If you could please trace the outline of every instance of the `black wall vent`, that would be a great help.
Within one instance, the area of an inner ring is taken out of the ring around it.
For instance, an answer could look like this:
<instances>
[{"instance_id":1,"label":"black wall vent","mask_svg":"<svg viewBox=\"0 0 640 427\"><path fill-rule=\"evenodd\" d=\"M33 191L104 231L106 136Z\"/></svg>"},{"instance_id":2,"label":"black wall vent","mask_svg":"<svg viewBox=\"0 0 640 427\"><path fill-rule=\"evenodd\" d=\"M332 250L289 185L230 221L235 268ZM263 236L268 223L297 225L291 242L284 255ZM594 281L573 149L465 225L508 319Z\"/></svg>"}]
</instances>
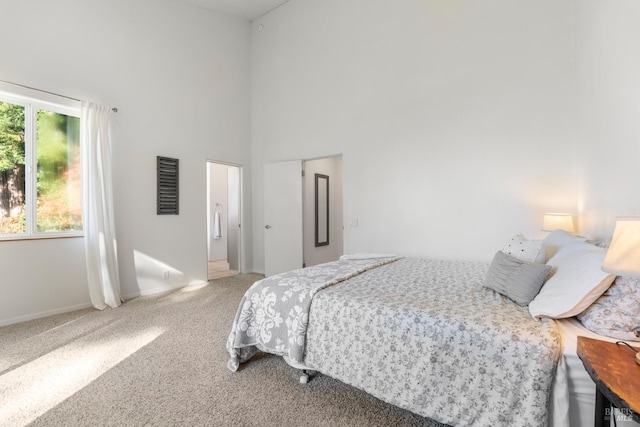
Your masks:
<instances>
[{"instance_id":1,"label":"black wall vent","mask_svg":"<svg viewBox=\"0 0 640 427\"><path fill-rule=\"evenodd\" d=\"M165 157L157 156L157 215L179 215L179 160Z\"/></svg>"}]
</instances>

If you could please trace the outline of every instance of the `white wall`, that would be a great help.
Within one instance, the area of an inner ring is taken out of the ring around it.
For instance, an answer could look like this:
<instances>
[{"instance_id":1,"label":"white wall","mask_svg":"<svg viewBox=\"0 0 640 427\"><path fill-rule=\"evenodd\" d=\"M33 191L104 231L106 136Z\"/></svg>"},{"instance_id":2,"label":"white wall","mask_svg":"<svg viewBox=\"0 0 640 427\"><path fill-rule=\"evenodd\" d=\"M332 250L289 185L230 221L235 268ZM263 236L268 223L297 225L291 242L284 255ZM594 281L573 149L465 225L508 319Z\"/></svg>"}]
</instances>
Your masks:
<instances>
[{"instance_id":1,"label":"white wall","mask_svg":"<svg viewBox=\"0 0 640 427\"><path fill-rule=\"evenodd\" d=\"M0 14L4 23L0 27L0 79L74 97L116 106L121 110L113 118L115 176L115 208L122 291L128 297L206 280L206 159L214 159L244 166L245 182L251 182L250 151L250 25L245 21L209 12L175 2L146 0L111 0L107 2L24 0L20 1L0 0ZM89 303L85 280L82 239L49 241L0 242L0 323ZM180 158L180 216L156 216L156 155ZM245 224L251 225L251 190L247 187L244 192ZM251 248L251 229L244 227L245 248ZM163 270L171 271L171 280L162 280ZM249 267L252 263L250 251L244 259Z\"/></svg>"},{"instance_id":2,"label":"white wall","mask_svg":"<svg viewBox=\"0 0 640 427\"><path fill-rule=\"evenodd\" d=\"M585 235L601 238L611 237L616 216L640 215L640 14L640 3L636 0L580 0L577 5L578 118L578 151L581 165L578 205Z\"/></svg>"},{"instance_id":3,"label":"white wall","mask_svg":"<svg viewBox=\"0 0 640 427\"><path fill-rule=\"evenodd\" d=\"M346 227L345 252L386 251L409 255L488 260L505 239L520 231L534 238L539 232L543 211L568 211L580 214L581 233L594 237L610 235L615 215L640 214L638 158L640 153L639 4L636 0L487 0L325 1L293 0L252 24L176 3L149 0L100 2L27 0L0 0L0 79L120 107L113 124L116 168L116 208L123 293L130 296L206 279L206 158L244 165L243 220L244 270L263 271L262 167L266 162L344 154L345 219L359 218L359 227ZM0 243L0 324L88 304L81 238ZM181 158L181 215L155 216L155 156L159 155ZM162 281L162 270L173 270L172 280ZM253 249L252 225L258 226Z\"/></svg>"},{"instance_id":4,"label":"white wall","mask_svg":"<svg viewBox=\"0 0 640 427\"><path fill-rule=\"evenodd\" d=\"M84 242L82 238L67 238L65 239L50 239L34 241L20 241L0 242L0 294L0 326L6 324L91 306L87 284L84 251Z\"/></svg>"},{"instance_id":5,"label":"white wall","mask_svg":"<svg viewBox=\"0 0 640 427\"><path fill-rule=\"evenodd\" d=\"M264 163L293 158L311 158L343 153L345 219L358 218L359 227L345 227L345 253L362 251L488 261L509 237L520 232L532 237L538 236L544 211L574 211L577 192L575 154L575 35L573 2L552 0L472 0L340 1L294 0L252 23L252 83L254 194L254 228L262 225L262 172ZM263 238L258 232L254 240L254 270L263 268Z\"/></svg>"}]
</instances>

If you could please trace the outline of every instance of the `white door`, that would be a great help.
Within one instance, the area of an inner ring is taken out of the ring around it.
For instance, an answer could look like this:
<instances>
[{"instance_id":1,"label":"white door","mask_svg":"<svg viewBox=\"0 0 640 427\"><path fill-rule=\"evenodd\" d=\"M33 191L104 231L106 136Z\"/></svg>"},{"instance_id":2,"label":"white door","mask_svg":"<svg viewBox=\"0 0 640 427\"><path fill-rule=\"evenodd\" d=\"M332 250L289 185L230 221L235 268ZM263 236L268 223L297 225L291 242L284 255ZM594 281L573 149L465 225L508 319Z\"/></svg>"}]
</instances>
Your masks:
<instances>
[{"instance_id":1,"label":"white door","mask_svg":"<svg viewBox=\"0 0 640 427\"><path fill-rule=\"evenodd\" d=\"M303 264L303 224L302 201L302 160L274 163L265 165L264 176L264 211L265 273L266 277L283 272L301 268Z\"/></svg>"}]
</instances>

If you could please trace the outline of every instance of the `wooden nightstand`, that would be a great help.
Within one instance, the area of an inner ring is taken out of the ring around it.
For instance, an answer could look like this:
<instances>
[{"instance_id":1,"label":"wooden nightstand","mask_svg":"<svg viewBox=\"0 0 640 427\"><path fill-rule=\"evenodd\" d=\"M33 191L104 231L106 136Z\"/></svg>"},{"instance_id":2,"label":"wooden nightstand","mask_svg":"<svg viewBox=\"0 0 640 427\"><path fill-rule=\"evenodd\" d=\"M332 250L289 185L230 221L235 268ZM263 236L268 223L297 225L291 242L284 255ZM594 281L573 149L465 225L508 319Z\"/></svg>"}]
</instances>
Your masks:
<instances>
[{"instance_id":1,"label":"wooden nightstand","mask_svg":"<svg viewBox=\"0 0 640 427\"><path fill-rule=\"evenodd\" d=\"M618 416L640 422L640 366L636 363L634 354L628 347L611 342L603 341L580 336L577 340L577 352L586 370L596 384L595 427L602 427L609 426L608 421L613 414L611 404L622 411Z\"/></svg>"}]
</instances>

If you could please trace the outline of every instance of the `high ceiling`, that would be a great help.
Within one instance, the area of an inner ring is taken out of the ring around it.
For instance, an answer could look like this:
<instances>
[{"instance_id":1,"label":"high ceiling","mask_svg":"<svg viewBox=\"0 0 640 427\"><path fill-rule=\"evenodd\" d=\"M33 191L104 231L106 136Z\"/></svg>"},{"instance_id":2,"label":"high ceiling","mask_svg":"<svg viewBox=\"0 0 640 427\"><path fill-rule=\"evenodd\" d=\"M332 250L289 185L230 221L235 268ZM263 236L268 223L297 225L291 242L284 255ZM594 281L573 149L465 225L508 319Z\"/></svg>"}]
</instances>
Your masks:
<instances>
[{"instance_id":1,"label":"high ceiling","mask_svg":"<svg viewBox=\"0 0 640 427\"><path fill-rule=\"evenodd\" d=\"M240 17L251 21L262 16L287 2L289 0L176 0L178 1L194 5L210 10L224 13Z\"/></svg>"}]
</instances>

